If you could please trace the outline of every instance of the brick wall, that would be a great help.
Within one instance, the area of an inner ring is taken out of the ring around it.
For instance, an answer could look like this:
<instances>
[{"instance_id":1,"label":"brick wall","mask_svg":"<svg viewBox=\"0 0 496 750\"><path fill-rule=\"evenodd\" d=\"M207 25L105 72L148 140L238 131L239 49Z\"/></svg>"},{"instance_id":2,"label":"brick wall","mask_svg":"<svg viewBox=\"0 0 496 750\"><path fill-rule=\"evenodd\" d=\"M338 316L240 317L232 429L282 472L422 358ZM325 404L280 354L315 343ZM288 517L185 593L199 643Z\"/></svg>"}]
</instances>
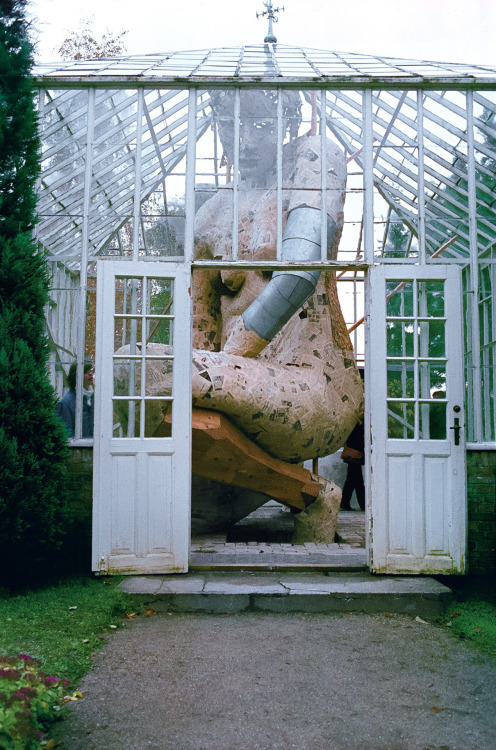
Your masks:
<instances>
[{"instance_id":1,"label":"brick wall","mask_svg":"<svg viewBox=\"0 0 496 750\"><path fill-rule=\"evenodd\" d=\"M471 574L487 574L496 572L496 451L468 451L467 456L467 489L468 511L468 569Z\"/></svg>"},{"instance_id":2,"label":"brick wall","mask_svg":"<svg viewBox=\"0 0 496 750\"><path fill-rule=\"evenodd\" d=\"M496 570L496 451L468 451L467 456L468 537L468 569L471 574L494 574ZM93 451L91 447L72 447L68 462L69 470L69 485L78 532L76 547L74 553L88 570L91 556L92 473Z\"/></svg>"},{"instance_id":3,"label":"brick wall","mask_svg":"<svg viewBox=\"0 0 496 750\"><path fill-rule=\"evenodd\" d=\"M71 500L71 508L73 512L73 530L68 541L69 547L67 553L70 558L71 565L77 572L88 573L91 569L91 539L92 517L92 485L93 447L71 447L68 460L68 483Z\"/></svg>"}]
</instances>

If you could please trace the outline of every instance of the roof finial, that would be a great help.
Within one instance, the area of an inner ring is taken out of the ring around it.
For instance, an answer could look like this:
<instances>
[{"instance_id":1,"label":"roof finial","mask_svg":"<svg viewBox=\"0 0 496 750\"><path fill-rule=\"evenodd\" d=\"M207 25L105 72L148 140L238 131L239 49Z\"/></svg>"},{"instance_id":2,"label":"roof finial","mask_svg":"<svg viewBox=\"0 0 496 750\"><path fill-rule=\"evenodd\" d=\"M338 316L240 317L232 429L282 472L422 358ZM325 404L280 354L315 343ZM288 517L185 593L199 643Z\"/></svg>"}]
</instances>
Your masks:
<instances>
[{"instance_id":1,"label":"roof finial","mask_svg":"<svg viewBox=\"0 0 496 750\"><path fill-rule=\"evenodd\" d=\"M267 10L261 13L256 13L257 18L261 17L268 16L269 24L268 33L264 39L264 43L277 43L277 39L274 35L272 25L274 21L275 24L278 20L275 14L281 11L284 11L284 7L278 8L273 8L272 4L272 0L267 0L269 1L263 3L266 9Z\"/></svg>"}]
</instances>

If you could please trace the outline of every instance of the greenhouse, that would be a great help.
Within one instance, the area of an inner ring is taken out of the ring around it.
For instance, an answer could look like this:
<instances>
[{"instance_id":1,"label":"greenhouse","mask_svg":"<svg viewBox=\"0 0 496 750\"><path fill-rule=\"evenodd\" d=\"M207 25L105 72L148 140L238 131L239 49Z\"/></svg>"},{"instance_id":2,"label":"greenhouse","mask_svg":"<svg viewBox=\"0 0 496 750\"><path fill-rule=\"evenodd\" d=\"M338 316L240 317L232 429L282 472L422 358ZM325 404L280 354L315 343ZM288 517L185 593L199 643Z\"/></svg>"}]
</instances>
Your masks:
<instances>
[{"instance_id":1,"label":"greenhouse","mask_svg":"<svg viewBox=\"0 0 496 750\"><path fill-rule=\"evenodd\" d=\"M59 398L66 391L69 367L77 362L75 427L71 447L81 455L93 452L93 569L102 572L146 573L187 571L192 529L204 510L194 510L195 493L221 509L226 486L239 495L240 519L269 496L297 510L311 508L318 492L333 493L325 461L340 451L360 414L363 372L365 399L366 554L369 570L380 573L458 573L494 569L494 509L496 462L495 346L493 296L496 256L496 67L428 62L292 47L268 41L261 45L40 64L35 68L42 147L37 239L48 258L53 286L45 323L52 348L50 371ZM213 459L205 444L211 412L219 413L241 436L243 460L224 446ZM96 362L95 437L83 435L84 362ZM204 482L194 486L191 512L192 472ZM257 482L252 466L266 467ZM248 453L256 463L239 469ZM279 478L270 491L270 472Z\"/></svg>"}]
</instances>

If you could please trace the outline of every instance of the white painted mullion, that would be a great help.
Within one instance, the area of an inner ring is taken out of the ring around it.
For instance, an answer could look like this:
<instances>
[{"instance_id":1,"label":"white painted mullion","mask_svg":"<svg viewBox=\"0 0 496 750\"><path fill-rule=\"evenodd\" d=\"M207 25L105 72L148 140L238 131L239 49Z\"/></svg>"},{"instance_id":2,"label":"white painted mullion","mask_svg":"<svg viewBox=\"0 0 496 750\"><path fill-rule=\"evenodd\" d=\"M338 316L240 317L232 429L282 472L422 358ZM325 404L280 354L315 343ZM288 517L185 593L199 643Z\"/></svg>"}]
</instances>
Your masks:
<instances>
[{"instance_id":1,"label":"white painted mullion","mask_svg":"<svg viewBox=\"0 0 496 750\"><path fill-rule=\"evenodd\" d=\"M184 258L186 263L191 263L194 253L194 228L195 204L196 151L197 129L197 90L193 88L189 90L188 113L188 128L186 158L185 212L186 213L185 228Z\"/></svg>"},{"instance_id":2,"label":"white painted mullion","mask_svg":"<svg viewBox=\"0 0 496 750\"><path fill-rule=\"evenodd\" d=\"M368 264L372 264L374 260L374 192L373 169L373 130L372 107L372 91L369 88L362 93L363 133L363 168L364 190L364 208L363 212L364 230L364 261Z\"/></svg>"},{"instance_id":3,"label":"white painted mullion","mask_svg":"<svg viewBox=\"0 0 496 750\"><path fill-rule=\"evenodd\" d=\"M413 322L414 366L414 391L415 403L414 426L414 439L418 442L420 435L420 378L419 371L420 367L419 358L420 354L419 347L419 340L420 336L419 329L419 322L418 287L419 283L417 279L412 279L413 293Z\"/></svg>"},{"instance_id":4,"label":"white painted mullion","mask_svg":"<svg viewBox=\"0 0 496 750\"><path fill-rule=\"evenodd\" d=\"M477 204L476 191L474 122L473 111L473 92L467 91L466 95L468 159L467 163L468 199L471 283L470 293L472 313L471 317L472 335L472 366L471 383L473 394L474 439L482 442L482 407L480 349L480 328L478 302L479 291L478 286L478 276L477 220L476 215Z\"/></svg>"},{"instance_id":5,"label":"white painted mullion","mask_svg":"<svg viewBox=\"0 0 496 750\"><path fill-rule=\"evenodd\" d=\"M490 430L484 437L485 440L490 440L495 438L494 432L496 431L496 399L493 395L492 400L492 407L490 404L490 408L492 415L492 423L495 427ZM488 305L490 309L489 315L491 320L492 341L494 342L496 329L496 307L491 296ZM492 343L490 348L489 363L492 367L493 378L496 377L496 344ZM496 266L493 265L489 267L490 281L490 290L496 290ZM491 389L494 393L494 380L493 383L493 388Z\"/></svg>"},{"instance_id":6,"label":"white painted mullion","mask_svg":"<svg viewBox=\"0 0 496 750\"><path fill-rule=\"evenodd\" d=\"M233 212L232 241L232 260L235 261L238 259L238 253L239 239L238 235L239 215L239 158L240 146L239 142L240 126L240 88L235 88L234 113L234 146L233 185L233 199L232 208Z\"/></svg>"},{"instance_id":7,"label":"white painted mullion","mask_svg":"<svg viewBox=\"0 0 496 750\"><path fill-rule=\"evenodd\" d=\"M482 354L483 382L484 382L483 401L484 405L483 414L483 439L488 439L491 435L491 422L492 418L491 397L491 389L489 381L490 366L491 358L495 355L491 347L490 349L490 340L489 331L496 330L490 325L495 321L490 319L495 317L491 309L495 307L491 300L489 303L486 297L482 302L483 334L483 340L484 348Z\"/></svg>"},{"instance_id":8,"label":"white painted mullion","mask_svg":"<svg viewBox=\"0 0 496 750\"><path fill-rule=\"evenodd\" d=\"M277 144L276 167L277 193L277 218L276 241L276 256L277 260L282 260L282 210L283 206L282 187L283 142L284 135L283 120L283 103L284 89L278 89L277 96Z\"/></svg>"},{"instance_id":9,"label":"white painted mullion","mask_svg":"<svg viewBox=\"0 0 496 750\"><path fill-rule=\"evenodd\" d=\"M420 261L423 266L426 262L426 245L425 240L426 236L425 217L426 219L425 200L425 185L424 162L425 158L424 145L424 136L423 121L424 117L423 98L423 90L417 91L417 127L418 149L418 180L417 184L418 194L418 240Z\"/></svg>"},{"instance_id":10,"label":"white painted mullion","mask_svg":"<svg viewBox=\"0 0 496 750\"><path fill-rule=\"evenodd\" d=\"M321 88L320 97L320 102L321 106L320 119L321 153L321 262L327 262L327 197L326 193L327 187L327 123L326 100L326 90Z\"/></svg>"},{"instance_id":11,"label":"white painted mullion","mask_svg":"<svg viewBox=\"0 0 496 750\"><path fill-rule=\"evenodd\" d=\"M86 143L83 212L81 259L78 313L77 344L77 356L76 399L75 420L75 431L74 438L79 440L82 436L82 418L85 341L86 304L87 292L87 271L89 247L89 218L91 206L91 194L95 108L95 89L91 87L88 91L87 142Z\"/></svg>"},{"instance_id":12,"label":"white painted mullion","mask_svg":"<svg viewBox=\"0 0 496 750\"><path fill-rule=\"evenodd\" d=\"M135 160L134 183L133 208L133 261L139 260L139 232L141 207L140 203L141 195L141 186L142 176L141 172L142 154L143 115L144 92L143 88L138 89L136 132L136 145Z\"/></svg>"},{"instance_id":13,"label":"white painted mullion","mask_svg":"<svg viewBox=\"0 0 496 750\"><path fill-rule=\"evenodd\" d=\"M135 388L135 377L136 373L135 360L130 359L130 367L128 413L128 433L127 437L136 437L135 432L135 415L136 411ZM137 355L137 321L135 317L130 320L130 351L130 355ZM137 279L132 278L131 280L131 314L137 316ZM143 422L143 415L140 407L140 435Z\"/></svg>"}]
</instances>

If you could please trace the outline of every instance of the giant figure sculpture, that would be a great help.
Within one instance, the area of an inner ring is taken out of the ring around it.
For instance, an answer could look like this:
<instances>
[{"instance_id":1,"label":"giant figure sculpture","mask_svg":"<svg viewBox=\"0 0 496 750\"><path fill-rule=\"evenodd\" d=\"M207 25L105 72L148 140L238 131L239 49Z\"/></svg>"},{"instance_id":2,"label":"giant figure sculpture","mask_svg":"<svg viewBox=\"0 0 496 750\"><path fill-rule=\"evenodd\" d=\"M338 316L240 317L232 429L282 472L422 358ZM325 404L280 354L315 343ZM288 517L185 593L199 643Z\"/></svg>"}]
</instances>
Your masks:
<instances>
[{"instance_id":1,"label":"giant figure sculpture","mask_svg":"<svg viewBox=\"0 0 496 750\"><path fill-rule=\"evenodd\" d=\"M335 273L308 270L276 272L272 274L234 269L220 271L198 271L194 273L193 374L193 406L221 411L249 437L274 457L293 463L328 455L342 446L356 422L362 403L362 383L354 363L352 348L338 301ZM273 92L241 92L238 213L239 259L275 259L276 255L277 211L276 172L276 101ZM283 261L304 261L321 260L321 135L291 137L282 152ZM231 258L232 241L232 191L223 188L203 204L195 218L195 256L203 258ZM344 153L331 141L327 139L325 160L328 257L335 259L342 230L346 177ZM212 92L212 104L226 158L233 161L233 93ZM300 101L298 92L284 92L284 127L292 136L297 128ZM330 489L322 479L324 495Z\"/></svg>"},{"instance_id":2,"label":"giant figure sculpture","mask_svg":"<svg viewBox=\"0 0 496 750\"><path fill-rule=\"evenodd\" d=\"M294 464L328 455L342 446L355 425L362 406L362 382L354 362L351 343L338 302L335 273L311 270L245 271L235 265L223 271L201 269L193 272L193 407L220 412L267 455ZM300 100L298 92L283 92L283 129L290 136L282 149L282 261L321 261L321 233L322 167L325 171L325 187L328 257L335 260L343 225L346 173L344 154L327 138L325 159L321 159L321 135L298 135ZM277 105L275 92L251 91L241 93L239 131L238 238L240 260L272 260L276 258L277 218L276 160L277 148ZM248 490L250 483L238 483L234 489L221 484L228 479L216 475L220 483L202 479L206 473L193 484L192 530L218 529L243 517L268 498ZM228 184L203 203L195 217L195 254L198 259L228 259L232 258L233 192ZM338 488L323 477L313 476L316 500L308 511L319 509L315 517L330 518L325 532L315 538L332 542L340 496ZM211 93L211 102L226 160L234 161L233 92L221 91ZM150 394L169 393L170 373L158 367L148 373L154 382ZM195 448L193 444L193 471L195 475Z\"/></svg>"}]
</instances>

